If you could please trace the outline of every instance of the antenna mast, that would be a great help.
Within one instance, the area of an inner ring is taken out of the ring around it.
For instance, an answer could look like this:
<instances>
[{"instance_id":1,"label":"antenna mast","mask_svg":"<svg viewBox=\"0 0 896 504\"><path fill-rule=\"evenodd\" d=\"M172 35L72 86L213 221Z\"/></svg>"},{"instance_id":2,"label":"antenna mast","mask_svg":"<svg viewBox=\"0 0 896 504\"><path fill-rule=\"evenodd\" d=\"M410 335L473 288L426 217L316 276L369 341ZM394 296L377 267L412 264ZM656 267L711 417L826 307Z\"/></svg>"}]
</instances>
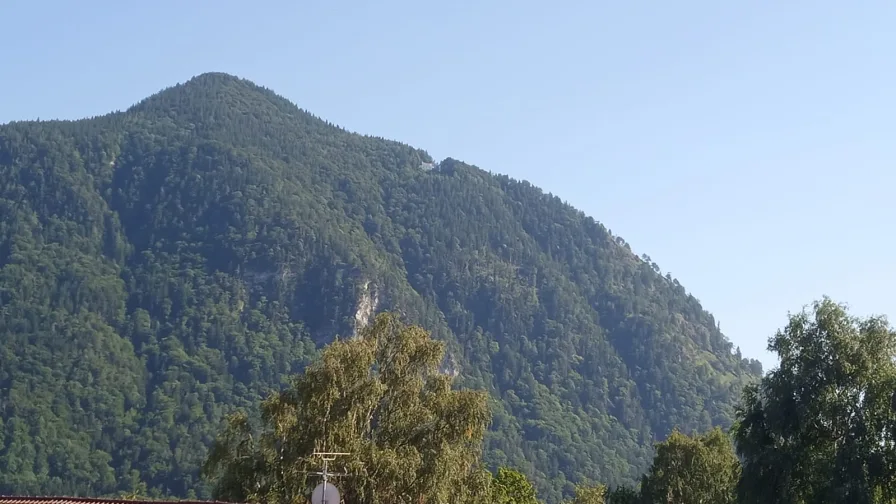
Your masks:
<instances>
[{"instance_id":1,"label":"antenna mast","mask_svg":"<svg viewBox=\"0 0 896 504\"><path fill-rule=\"evenodd\" d=\"M310 471L307 473L322 476L323 482L319 487L322 493L319 502L315 502L314 497L314 491L312 494L312 504L330 504L327 500L327 495L329 476L349 476L345 473L330 473L328 469L328 463L335 460L340 456L347 456L351 453L335 452L320 452L314 451L312 455L320 458L323 463L322 471ZM334 487L338 500L339 496L338 490ZM332 504L339 504L337 501Z\"/></svg>"}]
</instances>

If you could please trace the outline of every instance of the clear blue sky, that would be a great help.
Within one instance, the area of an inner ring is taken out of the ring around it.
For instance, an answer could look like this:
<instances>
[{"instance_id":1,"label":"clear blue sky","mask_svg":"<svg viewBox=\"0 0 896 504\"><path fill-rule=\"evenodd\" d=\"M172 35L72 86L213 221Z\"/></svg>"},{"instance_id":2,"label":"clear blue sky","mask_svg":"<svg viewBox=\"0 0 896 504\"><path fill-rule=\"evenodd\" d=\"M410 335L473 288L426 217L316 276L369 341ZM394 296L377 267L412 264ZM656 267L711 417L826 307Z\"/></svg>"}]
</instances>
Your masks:
<instances>
[{"instance_id":1,"label":"clear blue sky","mask_svg":"<svg viewBox=\"0 0 896 504\"><path fill-rule=\"evenodd\" d=\"M826 294L849 304L856 314L896 314L896 256L894 183L896 179L896 2L814 0L723 2L707 0L653 1L340 1L241 1L157 0L152 2L7 0L0 2L0 122L37 118L77 118L125 108L149 94L208 70L232 73L269 87L314 113L351 130L397 139L427 150L438 159L449 156L535 183L592 215L676 277L721 321L722 330L748 355L773 364L765 349L767 338L786 322L786 314Z\"/></svg>"}]
</instances>

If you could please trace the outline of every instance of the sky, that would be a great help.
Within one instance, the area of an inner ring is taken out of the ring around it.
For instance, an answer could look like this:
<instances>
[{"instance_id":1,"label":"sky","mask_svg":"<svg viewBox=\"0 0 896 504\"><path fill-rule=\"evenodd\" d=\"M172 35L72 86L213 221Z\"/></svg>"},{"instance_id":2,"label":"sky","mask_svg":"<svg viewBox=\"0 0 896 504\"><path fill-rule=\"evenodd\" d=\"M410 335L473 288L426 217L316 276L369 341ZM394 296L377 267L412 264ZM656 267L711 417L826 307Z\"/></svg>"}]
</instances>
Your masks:
<instances>
[{"instance_id":1,"label":"sky","mask_svg":"<svg viewBox=\"0 0 896 504\"><path fill-rule=\"evenodd\" d=\"M766 352L767 341L793 313L825 295L848 304L854 315L896 314L896 241L894 237L896 162L896 1L812 0L721 2L713 0L645 1L454 1L450 2L313 0L155 0L151 2L0 0L0 121L86 117L124 109L157 91L209 71L228 72L270 88L308 111L353 131L395 139L426 150L437 159L451 157L540 186L594 217L673 275L720 321L722 331L748 356L774 366L776 357Z\"/></svg>"}]
</instances>

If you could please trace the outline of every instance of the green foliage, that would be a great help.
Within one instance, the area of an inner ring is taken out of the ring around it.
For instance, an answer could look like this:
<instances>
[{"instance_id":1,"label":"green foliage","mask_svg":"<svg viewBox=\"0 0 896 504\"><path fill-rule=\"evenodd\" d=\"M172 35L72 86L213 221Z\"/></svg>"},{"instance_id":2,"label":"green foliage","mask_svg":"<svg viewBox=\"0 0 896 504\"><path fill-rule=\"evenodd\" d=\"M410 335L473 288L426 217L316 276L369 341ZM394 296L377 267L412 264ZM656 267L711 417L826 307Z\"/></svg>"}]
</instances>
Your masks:
<instances>
[{"instance_id":1,"label":"green foliage","mask_svg":"<svg viewBox=\"0 0 896 504\"><path fill-rule=\"evenodd\" d=\"M642 502L640 492L633 488L626 486L619 486L608 493L606 500L608 504L639 504Z\"/></svg>"},{"instance_id":2,"label":"green foliage","mask_svg":"<svg viewBox=\"0 0 896 504\"><path fill-rule=\"evenodd\" d=\"M740 474L740 466L731 441L725 433L717 428L704 435L691 437L675 431L663 442L658 445L656 455L648 473L643 479L641 486L641 501L646 504L659 504L673 502L677 504L700 504L704 503L725 504L735 504L736 487Z\"/></svg>"},{"instance_id":3,"label":"green foliage","mask_svg":"<svg viewBox=\"0 0 896 504\"><path fill-rule=\"evenodd\" d=\"M491 482L491 502L498 504L538 504L535 488L525 475L515 470L504 467L500 467Z\"/></svg>"},{"instance_id":4,"label":"green foliage","mask_svg":"<svg viewBox=\"0 0 896 504\"><path fill-rule=\"evenodd\" d=\"M780 356L780 367L767 374L758 385L747 386L733 431L735 443L718 427L702 435L688 436L676 430L663 442L658 444L652 465L637 490L620 486L607 494L602 486L576 490L578 501L616 504L763 503L811 504L818 503L894 503L896 447L893 434L896 429L896 333L883 317L858 318L849 316L844 308L825 298L807 311L791 316L788 325L771 339L769 348Z\"/></svg>"},{"instance_id":5,"label":"green foliage","mask_svg":"<svg viewBox=\"0 0 896 504\"><path fill-rule=\"evenodd\" d=\"M760 384L746 388L735 431L737 450L743 461L743 474L739 489L743 503L816 503L893 502L896 495L896 447L894 437L896 430L896 334L881 316L862 319L849 316L845 308L827 298L814 304L812 312L804 311L791 317L788 325L770 340L769 349L780 356L780 366L769 373Z\"/></svg>"},{"instance_id":6,"label":"green foliage","mask_svg":"<svg viewBox=\"0 0 896 504\"><path fill-rule=\"evenodd\" d=\"M205 471L216 478L215 498L231 502L301 502L318 481L306 479L308 471L321 470L313 452L341 452L350 454L336 461L339 465L335 472L349 474L339 485L347 502L362 504L480 501L488 488L488 478L479 465L482 438L489 418L485 393L451 389L453 378L438 369L444 357L443 346L420 328L404 326L393 315L383 314L356 339L334 342L325 349L321 359L311 364L289 389L269 397L262 405L260 431L254 433L243 414L236 414L212 448ZM506 473L498 473L497 484L509 483Z\"/></svg>"},{"instance_id":7,"label":"green foliage","mask_svg":"<svg viewBox=\"0 0 896 504\"><path fill-rule=\"evenodd\" d=\"M649 464L652 440L665 437L675 425L688 433L731 424L742 387L758 378L757 362L741 359L697 300L646 256L638 257L604 226L533 186L447 158L428 171L420 165L433 161L426 153L403 144L349 133L310 115L268 90L224 74L205 74L148 98L123 112L81 121L16 123L0 126L0 425L0 494L116 495L145 489L150 496L208 497L211 493L198 471L225 417L279 390L337 335L351 336L378 311L399 311L405 320L425 327L446 346L446 369L458 372L459 385L488 391L494 418L483 445L488 467L514 466L532 480L544 500L557 503L583 481L633 485Z\"/></svg>"},{"instance_id":8,"label":"green foliage","mask_svg":"<svg viewBox=\"0 0 896 504\"><path fill-rule=\"evenodd\" d=\"M607 488L605 485L599 484L598 485L588 486L583 486L581 485L576 487L574 497L571 504L605 504L607 497Z\"/></svg>"}]
</instances>

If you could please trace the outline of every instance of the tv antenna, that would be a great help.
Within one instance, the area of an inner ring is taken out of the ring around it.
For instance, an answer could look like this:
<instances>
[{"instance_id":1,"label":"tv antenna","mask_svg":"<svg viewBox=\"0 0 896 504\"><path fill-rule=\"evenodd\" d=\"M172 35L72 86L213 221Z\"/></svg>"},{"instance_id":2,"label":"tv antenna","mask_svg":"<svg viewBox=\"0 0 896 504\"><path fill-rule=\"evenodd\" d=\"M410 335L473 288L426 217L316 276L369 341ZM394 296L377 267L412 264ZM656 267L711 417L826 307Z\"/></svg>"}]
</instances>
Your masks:
<instances>
[{"instance_id":1,"label":"tv antenna","mask_svg":"<svg viewBox=\"0 0 896 504\"><path fill-rule=\"evenodd\" d=\"M329 483L329 476L350 476L346 473L331 473L328 469L328 463L335 460L340 456L347 456L351 453L335 452L318 452L316 451L312 453L312 457L319 457L323 464L322 471L309 471L306 473L322 476L323 482L312 490L311 504L340 504L341 496L338 488Z\"/></svg>"}]
</instances>

